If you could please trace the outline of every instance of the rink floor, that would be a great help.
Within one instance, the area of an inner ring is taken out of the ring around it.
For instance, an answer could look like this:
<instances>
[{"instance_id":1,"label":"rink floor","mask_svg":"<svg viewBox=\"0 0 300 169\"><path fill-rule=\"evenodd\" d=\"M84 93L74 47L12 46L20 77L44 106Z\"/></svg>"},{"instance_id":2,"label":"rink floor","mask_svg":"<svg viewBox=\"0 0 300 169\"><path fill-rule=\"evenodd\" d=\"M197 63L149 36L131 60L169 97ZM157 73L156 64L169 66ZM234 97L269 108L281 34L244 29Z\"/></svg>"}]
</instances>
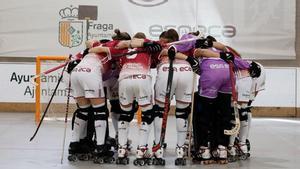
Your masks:
<instances>
[{"instance_id":1,"label":"rink floor","mask_svg":"<svg viewBox=\"0 0 300 169\"><path fill-rule=\"evenodd\" d=\"M134 154L138 139L137 130L134 123L130 131L130 136L133 140L133 149L130 158L130 164L125 166L121 165L109 164L99 165L90 161L70 163L67 159L68 154L67 150L70 138L70 121L68 124L63 164L61 164L62 148L64 129L65 125L63 121L45 121L35 139L31 143L29 140L36 128L34 121L34 113L0 113L0 169L73 169L120 168L126 169L133 168L140 168L133 165L132 162L135 157ZM250 159L224 165L220 165L214 164L205 166L193 164L187 160L187 165L183 167L174 166L175 153L176 133L175 120L172 116L169 118L166 139L168 146L166 152L166 166L162 167L154 166L143 166L146 168L187 168L218 169L229 168L234 169L238 168L272 169L294 169L299 168L300 162L300 119L264 118L253 118L251 134L251 155ZM150 136L150 141L154 136Z\"/></svg>"}]
</instances>

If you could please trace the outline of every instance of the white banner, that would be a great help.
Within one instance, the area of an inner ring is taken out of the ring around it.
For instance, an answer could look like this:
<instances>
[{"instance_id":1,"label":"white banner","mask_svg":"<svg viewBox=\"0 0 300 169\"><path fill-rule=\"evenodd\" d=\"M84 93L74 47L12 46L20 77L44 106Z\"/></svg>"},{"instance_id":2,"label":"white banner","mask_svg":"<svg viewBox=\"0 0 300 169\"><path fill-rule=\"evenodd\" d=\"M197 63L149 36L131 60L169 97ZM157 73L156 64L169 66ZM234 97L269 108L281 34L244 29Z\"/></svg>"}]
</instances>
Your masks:
<instances>
[{"instance_id":1,"label":"white banner","mask_svg":"<svg viewBox=\"0 0 300 169\"><path fill-rule=\"evenodd\" d=\"M35 63L20 63L16 64L10 63L0 63L1 78L0 85L1 86L0 91L1 95L0 96L0 102L14 102L31 103L35 103L35 85L33 85L31 81L33 76L35 75ZM45 76L41 77L41 84L40 91L41 95L40 97L42 103L48 103L52 95L60 77L62 69L51 73ZM67 92L65 83L62 81L59 86L53 99L52 103L66 103L67 97ZM51 63L42 66L42 72L58 65L58 64ZM73 102L73 99L69 99Z\"/></svg>"},{"instance_id":2,"label":"white banner","mask_svg":"<svg viewBox=\"0 0 300 169\"><path fill-rule=\"evenodd\" d=\"M92 39L97 39L110 38L114 29L119 28L123 31L127 31L132 35L136 32L144 32L151 39L156 40L161 32L170 28L176 29L181 35L188 32L198 30L214 36L220 41L225 43L237 49L245 58L264 59L295 59L295 28L296 0L200 0L93 0L42 0L44 1L30 0L23 1L15 0L11 0L8 2L2 2L0 8L0 56L16 56L34 57L38 55L66 55L70 53L74 53L84 48L84 42L87 38ZM97 20L89 20L88 25L86 20L78 20L78 9L79 5L86 5L97 6Z\"/></svg>"}]
</instances>

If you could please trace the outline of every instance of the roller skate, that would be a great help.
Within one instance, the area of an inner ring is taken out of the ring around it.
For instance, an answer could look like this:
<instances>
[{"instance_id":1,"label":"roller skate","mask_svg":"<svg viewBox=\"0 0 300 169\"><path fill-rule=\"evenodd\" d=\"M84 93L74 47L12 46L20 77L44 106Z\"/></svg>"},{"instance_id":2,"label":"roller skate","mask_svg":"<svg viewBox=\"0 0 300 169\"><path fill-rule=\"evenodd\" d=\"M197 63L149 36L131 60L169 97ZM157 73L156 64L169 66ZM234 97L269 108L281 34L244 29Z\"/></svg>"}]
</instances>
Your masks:
<instances>
[{"instance_id":1,"label":"roller skate","mask_svg":"<svg viewBox=\"0 0 300 169\"><path fill-rule=\"evenodd\" d=\"M228 149L228 161L229 163L237 161L238 159L236 152L237 151L235 146L229 146Z\"/></svg>"},{"instance_id":2,"label":"roller skate","mask_svg":"<svg viewBox=\"0 0 300 169\"><path fill-rule=\"evenodd\" d=\"M227 148L225 146L219 145L216 151L217 155L217 163L222 164L226 164L228 163L227 156Z\"/></svg>"},{"instance_id":3,"label":"roller skate","mask_svg":"<svg viewBox=\"0 0 300 169\"><path fill-rule=\"evenodd\" d=\"M248 153L248 157L250 157L250 149L251 147L250 142L247 138L246 141L246 142Z\"/></svg>"},{"instance_id":4,"label":"roller skate","mask_svg":"<svg viewBox=\"0 0 300 169\"><path fill-rule=\"evenodd\" d=\"M246 160L250 155L248 152L248 148L246 144L241 144L241 142L238 146L237 151L238 156L240 160Z\"/></svg>"},{"instance_id":5,"label":"roller skate","mask_svg":"<svg viewBox=\"0 0 300 169\"><path fill-rule=\"evenodd\" d=\"M167 147L167 143L164 142L161 147L164 149L168 148Z\"/></svg>"},{"instance_id":6,"label":"roller skate","mask_svg":"<svg viewBox=\"0 0 300 169\"><path fill-rule=\"evenodd\" d=\"M116 160L116 164L121 164L125 165L129 164L128 151L126 144L125 146L123 146L119 145L118 150L118 156Z\"/></svg>"},{"instance_id":7,"label":"roller skate","mask_svg":"<svg viewBox=\"0 0 300 169\"><path fill-rule=\"evenodd\" d=\"M117 140L115 138L111 137L108 136L106 140L106 145L110 146L113 150L117 150L118 148Z\"/></svg>"},{"instance_id":8,"label":"roller skate","mask_svg":"<svg viewBox=\"0 0 300 169\"><path fill-rule=\"evenodd\" d=\"M154 143L152 150L153 155L152 162L153 165L159 165L164 166L165 164L165 159L163 159L163 154L164 150L160 145L160 144L155 145Z\"/></svg>"},{"instance_id":9,"label":"roller skate","mask_svg":"<svg viewBox=\"0 0 300 169\"><path fill-rule=\"evenodd\" d=\"M132 147L132 140L131 139L127 139L127 147L128 151L131 151Z\"/></svg>"},{"instance_id":10,"label":"roller skate","mask_svg":"<svg viewBox=\"0 0 300 169\"><path fill-rule=\"evenodd\" d=\"M69 153L68 160L72 162L74 162L78 161L77 153L79 152L80 148L80 143L78 142L71 142L69 146L69 151L68 149Z\"/></svg>"},{"instance_id":11,"label":"roller skate","mask_svg":"<svg viewBox=\"0 0 300 169\"><path fill-rule=\"evenodd\" d=\"M193 155L193 160L191 160L195 163L198 163L204 165L202 164L206 165L214 163L214 162L212 158L212 154L211 156L210 149L208 147L202 146L198 149L200 150Z\"/></svg>"},{"instance_id":12,"label":"roller skate","mask_svg":"<svg viewBox=\"0 0 300 169\"><path fill-rule=\"evenodd\" d=\"M93 158L92 152L94 151L94 146L92 142L93 141L89 141L85 139L78 142L71 142L69 146L69 153L68 160L72 162L79 161L77 160L83 161L87 161Z\"/></svg>"},{"instance_id":13,"label":"roller skate","mask_svg":"<svg viewBox=\"0 0 300 169\"><path fill-rule=\"evenodd\" d=\"M136 155L136 159L133 162L133 163L136 167L138 165L143 166L147 164L147 165L151 165L152 164L151 155L151 154L148 149L147 145L145 146L139 146L137 149Z\"/></svg>"},{"instance_id":14,"label":"roller skate","mask_svg":"<svg viewBox=\"0 0 300 169\"><path fill-rule=\"evenodd\" d=\"M177 158L175 160L175 164L176 166L179 165L183 166L186 165L186 161L185 154L186 154L185 150L186 152L185 148L186 150L185 146L178 146L177 144L176 150Z\"/></svg>"},{"instance_id":15,"label":"roller skate","mask_svg":"<svg viewBox=\"0 0 300 169\"><path fill-rule=\"evenodd\" d=\"M111 164L112 163L116 160L115 159L113 156L114 156L114 152L112 151L111 150L111 145L98 145L96 148L96 150L94 154L94 163L100 164L107 163Z\"/></svg>"}]
</instances>

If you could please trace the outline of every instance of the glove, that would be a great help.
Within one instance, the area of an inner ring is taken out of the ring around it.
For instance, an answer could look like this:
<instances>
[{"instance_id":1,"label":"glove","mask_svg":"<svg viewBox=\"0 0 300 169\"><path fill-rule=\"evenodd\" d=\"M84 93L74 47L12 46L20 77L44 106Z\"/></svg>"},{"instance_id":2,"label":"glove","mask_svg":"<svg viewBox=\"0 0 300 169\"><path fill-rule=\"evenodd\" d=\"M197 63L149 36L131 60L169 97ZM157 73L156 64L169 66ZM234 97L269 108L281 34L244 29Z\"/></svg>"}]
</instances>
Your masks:
<instances>
[{"instance_id":1,"label":"glove","mask_svg":"<svg viewBox=\"0 0 300 169\"><path fill-rule=\"evenodd\" d=\"M213 42L217 42L217 41L213 36L209 35L205 38Z\"/></svg>"},{"instance_id":2,"label":"glove","mask_svg":"<svg viewBox=\"0 0 300 169\"><path fill-rule=\"evenodd\" d=\"M68 63L67 72L70 74L75 67L79 64L81 60L79 59L71 61Z\"/></svg>"},{"instance_id":3,"label":"glove","mask_svg":"<svg viewBox=\"0 0 300 169\"><path fill-rule=\"evenodd\" d=\"M143 46L146 50L147 51L150 53L154 53L159 52L162 50L162 46L158 43L153 41L149 42L145 42L144 41Z\"/></svg>"},{"instance_id":4,"label":"glove","mask_svg":"<svg viewBox=\"0 0 300 169\"><path fill-rule=\"evenodd\" d=\"M82 53L82 55L83 57L89 53L89 48L86 48Z\"/></svg>"},{"instance_id":5,"label":"glove","mask_svg":"<svg viewBox=\"0 0 300 169\"><path fill-rule=\"evenodd\" d=\"M206 39L197 39L195 44L195 48L200 48L204 49L211 48L213 46L213 42L212 39L208 38L204 38Z\"/></svg>"},{"instance_id":6,"label":"glove","mask_svg":"<svg viewBox=\"0 0 300 169\"><path fill-rule=\"evenodd\" d=\"M234 55L230 52L221 52L220 54L220 58L227 62L234 62Z\"/></svg>"},{"instance_id":7,"label":"glove","mask_svg":"<svg viewBox=\"0 0 300 169\"><path fill-rule=\"evenodd\" d=\"M190 65L193 71L194 72L199 75L200 75L200 71L199 60L193 57L189 56L188 56L186 60Z\"/></svg>"},{"instance_id":8,"label":"glove","mask_svg":"<svg viewBox=\"0 0 300 169\"><path fill-rule=\"evenodd\" d=\"M259 65L255 62L252 61L250 65L249 70L250 75L252 78L256 78L260 76L261 72L261 68L260 65Z\"/></svg>"},{"instance_id":9,"label":"glove","mask_svg":"<svg viewBox=\"0 0 300 169\"><path fill-rule=\"evenodd\" d=\"M174 60L175 58L175 56L177 52L176 48L173 46L171 46L168 50L168 54L169 60Z\"/></svg>"}]
</instances>

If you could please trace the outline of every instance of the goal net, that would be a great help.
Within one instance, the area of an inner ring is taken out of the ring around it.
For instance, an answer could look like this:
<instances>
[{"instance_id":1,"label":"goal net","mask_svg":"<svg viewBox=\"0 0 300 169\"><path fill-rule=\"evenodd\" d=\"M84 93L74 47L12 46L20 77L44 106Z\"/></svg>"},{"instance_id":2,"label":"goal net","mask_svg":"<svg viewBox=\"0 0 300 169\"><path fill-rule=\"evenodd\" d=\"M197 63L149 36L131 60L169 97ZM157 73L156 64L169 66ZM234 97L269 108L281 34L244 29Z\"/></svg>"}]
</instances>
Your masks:
<instances>
[{"instance_id":1,"label":"goal net","mask_svg":"<svg viewBox=\"0 0 300 169\"><path fill-rule=\"evenodd\" d=\"M64 66L54 71L47 71L64 64L67 56L37 56L36 61L36 75L42 75L36 78L35 83L36 83L35 92L35 109L36 107L35 118L36 122L39 121L47 106L50 101L52 95L55 94L49 107L47 113L45 117L46 120L64 120L66 112L66 107L68 92L67 88L68 88L69 75L66 73L63 74L63 78L58 87L55 93L54 92L56 86L59 82L60 77L61 77ZM75 110L76 106L73 99L70 97L69 116Z\"/></svg>"}]
</instances>

